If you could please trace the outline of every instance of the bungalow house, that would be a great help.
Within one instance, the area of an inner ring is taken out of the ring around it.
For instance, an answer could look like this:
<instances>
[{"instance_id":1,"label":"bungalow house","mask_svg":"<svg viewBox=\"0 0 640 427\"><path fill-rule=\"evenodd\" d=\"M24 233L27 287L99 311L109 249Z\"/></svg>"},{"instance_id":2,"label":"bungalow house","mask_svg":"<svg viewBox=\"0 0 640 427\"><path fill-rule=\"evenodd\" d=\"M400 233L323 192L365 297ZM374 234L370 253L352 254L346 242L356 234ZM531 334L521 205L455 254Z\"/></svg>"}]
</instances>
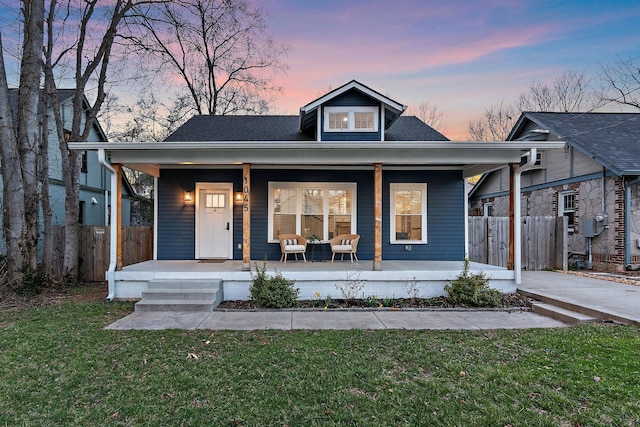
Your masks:
<instances>
[{"instance_id":1,"label":"bungalow house","mask_svg":"<svg viewBox=\"0 0 640 427\"><path fill-rule=\"evenodd\" d=\"M637 269L640 263L640 131L640 113L580 113L524 112L509 135L508 141L566 141L565 147L538 151L536 164L521 176L521 214L528 216L568 216L569 236L569 253L576 265L607 271ZM505 167L484 175L470 193L471 215L508 216L509 176Z\"/></svg>"},{"instance_id":2,"label":"bungalow house","mask_svg":"<svg viewBox=\"0 0 640 427\"><path fill-rule=\"evenodd\" d=\"M318 292L336 297L336 282L352 273L351 282L365 283L367 295L400 296L397 284L417 283L422 297L443 294L444 285L460 273L466 252L467 199L465 178L526 158L535 147L558 147L561 143L538 142L488 143L453 142L415 117L404 117L405 106L354 80L306 104L296 116L195 116L162 142L116 143L75 143L73 149L97 150L100 158L106 159L114 180L123 164L155 176L155 253L152 261L119 269L117 252L112 254L108 298L139 298L152 280L199 278L220 279L225 299L247 299L252 263L263 262L295 280L303 298ZM331 238L346 232L360 235L357 253L360 263L282 263L278 234L291 232L307 238L315 234L325 246ZM496 287L514 292L518 271L476 265L471 268L489 268ZM117 249L118 235L112 234L112 247ZM117 196L111 206L118 207Z\"/></svg>"}]
</instances>

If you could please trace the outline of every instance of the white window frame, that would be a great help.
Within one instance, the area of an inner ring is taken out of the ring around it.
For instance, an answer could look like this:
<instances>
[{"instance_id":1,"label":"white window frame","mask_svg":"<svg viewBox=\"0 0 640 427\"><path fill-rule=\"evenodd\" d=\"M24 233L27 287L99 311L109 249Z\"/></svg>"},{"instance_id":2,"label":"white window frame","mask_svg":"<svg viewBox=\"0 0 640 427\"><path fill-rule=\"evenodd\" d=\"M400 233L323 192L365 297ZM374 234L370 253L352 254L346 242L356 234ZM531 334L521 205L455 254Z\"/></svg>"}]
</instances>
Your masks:
<instances>
[{"instance_id":1,"label":"white window frame","mask_svg":"<svg viewBox=\"0 0 640 427\"><path fill-rule=\"evenodd\" d=\"M274 189L278 188L283 189L293 189L297 190L296 206L296 234L302 235L301 224L301 219L304 214L302 211L302 190L324 190L324 207L323 211L324 221L323 237L329 235L329 223L328 219L329 215L329 205L328 190L346 190L351 191L351 233L357 233L357 184L354 182L268 182L268 243L276 243L279 241L270 237L273 236L274 210ZM329 241L323 238L323 242Z\"/></svg>"},{"instance_id":2,"label":"white window frame","mask_svg":"<svg viewBox=\"0 0 640 427\"><path fill-rule=\"evenodd\" d=\"M483 216L486 217L490 217L494 216L493 213L493 202L486 202L488 203L484 203L483 210Z\"/></svg>"},{"instance_id":3,"label":"white window frame","mask_svg":"<svg viewBox=\"0 0 640 427\"><path fill-rule=\"evenodd\" d=\"M323 127L324 131L329 133L338 132L336 133L345 132L377 132L379 128L379 107L375 106L365 107L329 106L324 108L324 123ZM341 129L331 129L329 126L329 114L333 114L336 113L346 113L348 116L348 127ZM355 113L373 113L373 128L355 128Z\"/></svg>"},{"instance_id":4,"label":"white window frame","mask_svg":"<svg viewBox=\"0 0 640 427\"><path fill-rule=\"evenodd\" d=\"M428 244L427 235L427 183L391 183L390 186L390 236L390 244ZM403 191L405 190L420 190L422 194L421 231L421 240L396 239L396 216L395 195L397 191Z\"/></svg>"},{"instance_id":5,"label":"white window frame","mask_svg":"<svg viewBox=\"0 0 640 427\"><path fill-rule=\"evenodd\" d=\"M574 233L576 211L575 208L575 191L570 190L568 191L564 191L558 192L558 216L563 217L568 213L573 213L574 224L569 224L569 232ZM565 202L565 197L567 197L570 196L573 198L573 204L572 208L568 212Z\"/></svg>"}]
</instances>

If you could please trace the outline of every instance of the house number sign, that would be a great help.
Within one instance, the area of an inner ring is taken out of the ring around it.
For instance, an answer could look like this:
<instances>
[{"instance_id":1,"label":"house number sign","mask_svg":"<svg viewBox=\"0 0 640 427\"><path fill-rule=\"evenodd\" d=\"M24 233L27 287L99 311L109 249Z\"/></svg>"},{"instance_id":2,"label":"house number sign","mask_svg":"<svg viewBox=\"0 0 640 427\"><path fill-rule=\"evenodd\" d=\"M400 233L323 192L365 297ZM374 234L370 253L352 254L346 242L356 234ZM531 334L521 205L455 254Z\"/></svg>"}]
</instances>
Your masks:
<instances>
[{"instance_id":1,"label":"house number sign","mask_svg":"<svg viewBox=\"0 0 640 427\"><path fill-rule=\"evenodd\" d=\"M246 212L250 211L249 210L249 196L250 190L248 182L248 178L246 174L245 174L243 178L244 182L243 189L243 210Z\"/></svg>"}]
</instances>

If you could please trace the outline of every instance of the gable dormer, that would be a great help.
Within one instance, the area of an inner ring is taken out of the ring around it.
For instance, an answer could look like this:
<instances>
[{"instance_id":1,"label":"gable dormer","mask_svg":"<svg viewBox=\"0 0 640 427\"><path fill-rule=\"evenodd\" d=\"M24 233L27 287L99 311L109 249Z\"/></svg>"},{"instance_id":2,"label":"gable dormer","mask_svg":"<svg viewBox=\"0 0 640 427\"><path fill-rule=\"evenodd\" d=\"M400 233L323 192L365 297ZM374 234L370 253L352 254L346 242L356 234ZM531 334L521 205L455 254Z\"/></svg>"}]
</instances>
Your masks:
<instances>
[{"instance_id":1,"label":"gable dormer","mask_svg":"<svg viewBox=\"0 0 640 427\"><path fill-rule=\"evenodd\" d=\"M308 104L300 109L300 132L315 134L316 141L384 141L386 131L404 111L407 107L353 80L341 87L332 91Z\"/></svg>"}]
</instances>

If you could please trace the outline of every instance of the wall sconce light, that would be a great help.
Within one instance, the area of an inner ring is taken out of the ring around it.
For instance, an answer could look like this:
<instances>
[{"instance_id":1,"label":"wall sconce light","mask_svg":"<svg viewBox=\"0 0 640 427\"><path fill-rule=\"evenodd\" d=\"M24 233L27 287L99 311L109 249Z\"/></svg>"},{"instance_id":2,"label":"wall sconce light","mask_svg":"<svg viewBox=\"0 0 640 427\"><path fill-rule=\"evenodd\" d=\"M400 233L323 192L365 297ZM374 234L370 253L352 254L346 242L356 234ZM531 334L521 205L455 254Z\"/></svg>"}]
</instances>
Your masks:
<instances>
[{"instance_id":1,"label":"wall sconce light","mask_svg":"<svg viewBox=\"0 0 640 427\"><path fill-rule=\"evenodd\" d=\"M192 193L191 191L185 191L184 200L185 203L189 203L193 202Z\"/></svg>"},{"instance_id":2,"label":"wall sconce light","mask_svg":"<svg viewBox=\"0 0 640 427\"><path fill-rule=\"evenodd\" d=\"M243 193L241 192L235 192L235 194L234 199L237 204L238 202L238 204L243 202Z\"/></svg>"}]
</instances>

